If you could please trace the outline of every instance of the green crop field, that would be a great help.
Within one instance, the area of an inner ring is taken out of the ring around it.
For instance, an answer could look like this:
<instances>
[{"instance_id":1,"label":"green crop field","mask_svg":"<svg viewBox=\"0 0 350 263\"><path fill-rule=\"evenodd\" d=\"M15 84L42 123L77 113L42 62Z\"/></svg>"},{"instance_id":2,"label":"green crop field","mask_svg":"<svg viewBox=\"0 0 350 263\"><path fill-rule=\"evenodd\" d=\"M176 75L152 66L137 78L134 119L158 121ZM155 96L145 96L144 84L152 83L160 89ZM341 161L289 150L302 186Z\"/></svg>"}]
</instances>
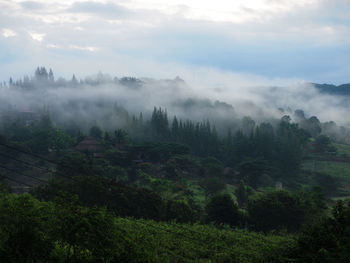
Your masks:
<instances>
[{"instance_id":1,"label":"green crop field","mask_svg":"<svg viewBox=\"0 0 350 263\"><path fill-rule=\"evenodd\" d=\"M117 218L117 224L123 231L124 241L130 244L129 249L136 248L133 252L135 263L138 256L143 262L243 262L283 262L287 250L295 245L295 240L292 236L266 235L250 232L243 230L221 229L208 225L183 225L172 223L165 223L143 220ZM132 244L136 244L134 248Z\"/></svg>"}]
</instances>

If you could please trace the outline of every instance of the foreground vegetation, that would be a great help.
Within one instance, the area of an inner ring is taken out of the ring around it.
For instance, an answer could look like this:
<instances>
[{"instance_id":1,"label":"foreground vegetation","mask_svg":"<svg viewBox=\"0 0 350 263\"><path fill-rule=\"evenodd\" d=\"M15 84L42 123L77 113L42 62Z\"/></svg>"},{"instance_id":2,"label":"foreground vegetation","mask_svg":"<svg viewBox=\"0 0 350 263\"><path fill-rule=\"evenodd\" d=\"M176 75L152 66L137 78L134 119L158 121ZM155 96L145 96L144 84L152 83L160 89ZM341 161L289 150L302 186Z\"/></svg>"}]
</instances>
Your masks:
<instances>
[{"instance_id":1,"label":"foreground vegetation","mask_svg":"<svg viewBox=\"0 0 350 263\"><path fill-rule=\"evenodd\" d=\"M254 233L249 231L224 227L218 228L214 226L197 224L181 224L173 222L159 222L141 219L115 217L103 208L89 208L78 205L76 200L67 200L66 197L57 198L55 202L46 202L40 201L28 194L19 196L11 194L1 193L0 198L0 229L1 233L0 240L1 247L0 256L4 262L160 262L340 262L347 262L350 244L348 237L348 225L350 221L350 207L340 203L333 209L333 216L322 220L311 228L302 232L299 236Z\"/></svg>"}]
</instances>

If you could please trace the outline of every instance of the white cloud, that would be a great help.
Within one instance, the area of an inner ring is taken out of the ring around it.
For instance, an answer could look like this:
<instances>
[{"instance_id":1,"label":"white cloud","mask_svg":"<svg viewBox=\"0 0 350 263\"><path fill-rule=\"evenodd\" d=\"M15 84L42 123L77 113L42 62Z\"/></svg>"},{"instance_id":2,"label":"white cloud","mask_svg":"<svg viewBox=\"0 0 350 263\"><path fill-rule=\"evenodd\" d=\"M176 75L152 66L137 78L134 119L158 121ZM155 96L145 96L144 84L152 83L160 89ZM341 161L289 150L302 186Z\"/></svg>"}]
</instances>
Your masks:
<instances>
[{"instance_id":1,"label":"white cloud","mask_svg":"<svg viewBox=\"0 0 350 263\"><path fill-rule=\"evenodd\" d=\"M318 0L300 0L296 1L282 0L234 0L236 1L218 0L214 1L208 0L170 0L166 1L154 0L134 0L134 1L125 1L123 5L133 8L148 9L157 10L163 13L170 15L181 13L188 19L194 19L224 22L231 22L240 23L265 20L270 18L275 15L283 15L294 10L299 8L316 4Z\"/></svg>"},{"instance_id":2,"label":"white cloud","mask_svg":"<svg viewBox=\"0 0 350 263\"><path fill-rule=\"evenodd\" d=\"M14 37L18 34L16 32L10 29L4 29L2 30L2 34L5 38Z\"/></svg>"},{"instance_id":3,"label":"white cloud","mask_svg":"<svg viewBox=\"0 0 350 263\"><path fill-rule=\"evenodd\" d=\"M54 49L60 48L60 46L53 44L47 44L46 47L49 48L56 48Z\"/></svg>"},{"instance_id":4,"label":"white cloud","mask_svg":"<svg viewBox=\"0 0 350 263\"><path fill-rule=\"evenodd\" d=\"M36 41L41 42L42 42L46 34L44 33L38 33L32 32L28 32L31 38Z\"/></svg>"},{"instance_id":5,"label":"white cloud","mask_svg":"<svg viewBox=\"0 0 350 263\"><path fill-rule=\"evenodd\" d=\"M82 46L74 45L70 45L69 48L83 51L95 52L99 50L99 48L98 47L90 46Z\"/></svg>"}]
</instances>

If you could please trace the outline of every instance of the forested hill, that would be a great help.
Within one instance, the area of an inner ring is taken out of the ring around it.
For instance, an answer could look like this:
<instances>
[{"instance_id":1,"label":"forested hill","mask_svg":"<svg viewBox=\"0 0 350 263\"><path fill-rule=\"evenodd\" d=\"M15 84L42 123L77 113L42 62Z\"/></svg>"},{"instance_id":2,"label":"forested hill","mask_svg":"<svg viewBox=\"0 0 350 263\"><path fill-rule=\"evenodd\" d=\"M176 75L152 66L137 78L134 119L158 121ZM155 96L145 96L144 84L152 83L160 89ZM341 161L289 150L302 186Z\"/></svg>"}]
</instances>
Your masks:
<instances>
[{"instance_id":1,"label":"forested hill","mask_svg":"<svg viewBox=\"0 0 350 263\"><path fill-rule=\"evenodd\" d=\"M344 84L338 86L331 84L319 84L313 83L314 86L321 92L331 94L343 95L350 96L350 83Z\"/></svg>"}]
</instances>

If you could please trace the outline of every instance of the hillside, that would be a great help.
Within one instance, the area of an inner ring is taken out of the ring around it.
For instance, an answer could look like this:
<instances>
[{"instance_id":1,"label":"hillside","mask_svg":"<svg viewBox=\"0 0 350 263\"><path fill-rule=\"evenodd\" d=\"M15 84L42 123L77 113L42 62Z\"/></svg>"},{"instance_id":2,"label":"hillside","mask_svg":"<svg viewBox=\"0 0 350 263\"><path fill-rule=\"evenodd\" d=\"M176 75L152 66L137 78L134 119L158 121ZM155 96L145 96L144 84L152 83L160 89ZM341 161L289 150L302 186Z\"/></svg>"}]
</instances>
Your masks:
<instances>
[{"instance_id":1,"label":"hillside","mask_svg":"<svg viewBox=\"0 0 350 263\"><path fill-rule=\"evenodd\" d=\"M340 95L346 95L346 96L350 95L350 83L344 84L338 86L331 84L319 84L313 83L313 84L320 92L329 94Z\"/></svg>"}]
</instances>

